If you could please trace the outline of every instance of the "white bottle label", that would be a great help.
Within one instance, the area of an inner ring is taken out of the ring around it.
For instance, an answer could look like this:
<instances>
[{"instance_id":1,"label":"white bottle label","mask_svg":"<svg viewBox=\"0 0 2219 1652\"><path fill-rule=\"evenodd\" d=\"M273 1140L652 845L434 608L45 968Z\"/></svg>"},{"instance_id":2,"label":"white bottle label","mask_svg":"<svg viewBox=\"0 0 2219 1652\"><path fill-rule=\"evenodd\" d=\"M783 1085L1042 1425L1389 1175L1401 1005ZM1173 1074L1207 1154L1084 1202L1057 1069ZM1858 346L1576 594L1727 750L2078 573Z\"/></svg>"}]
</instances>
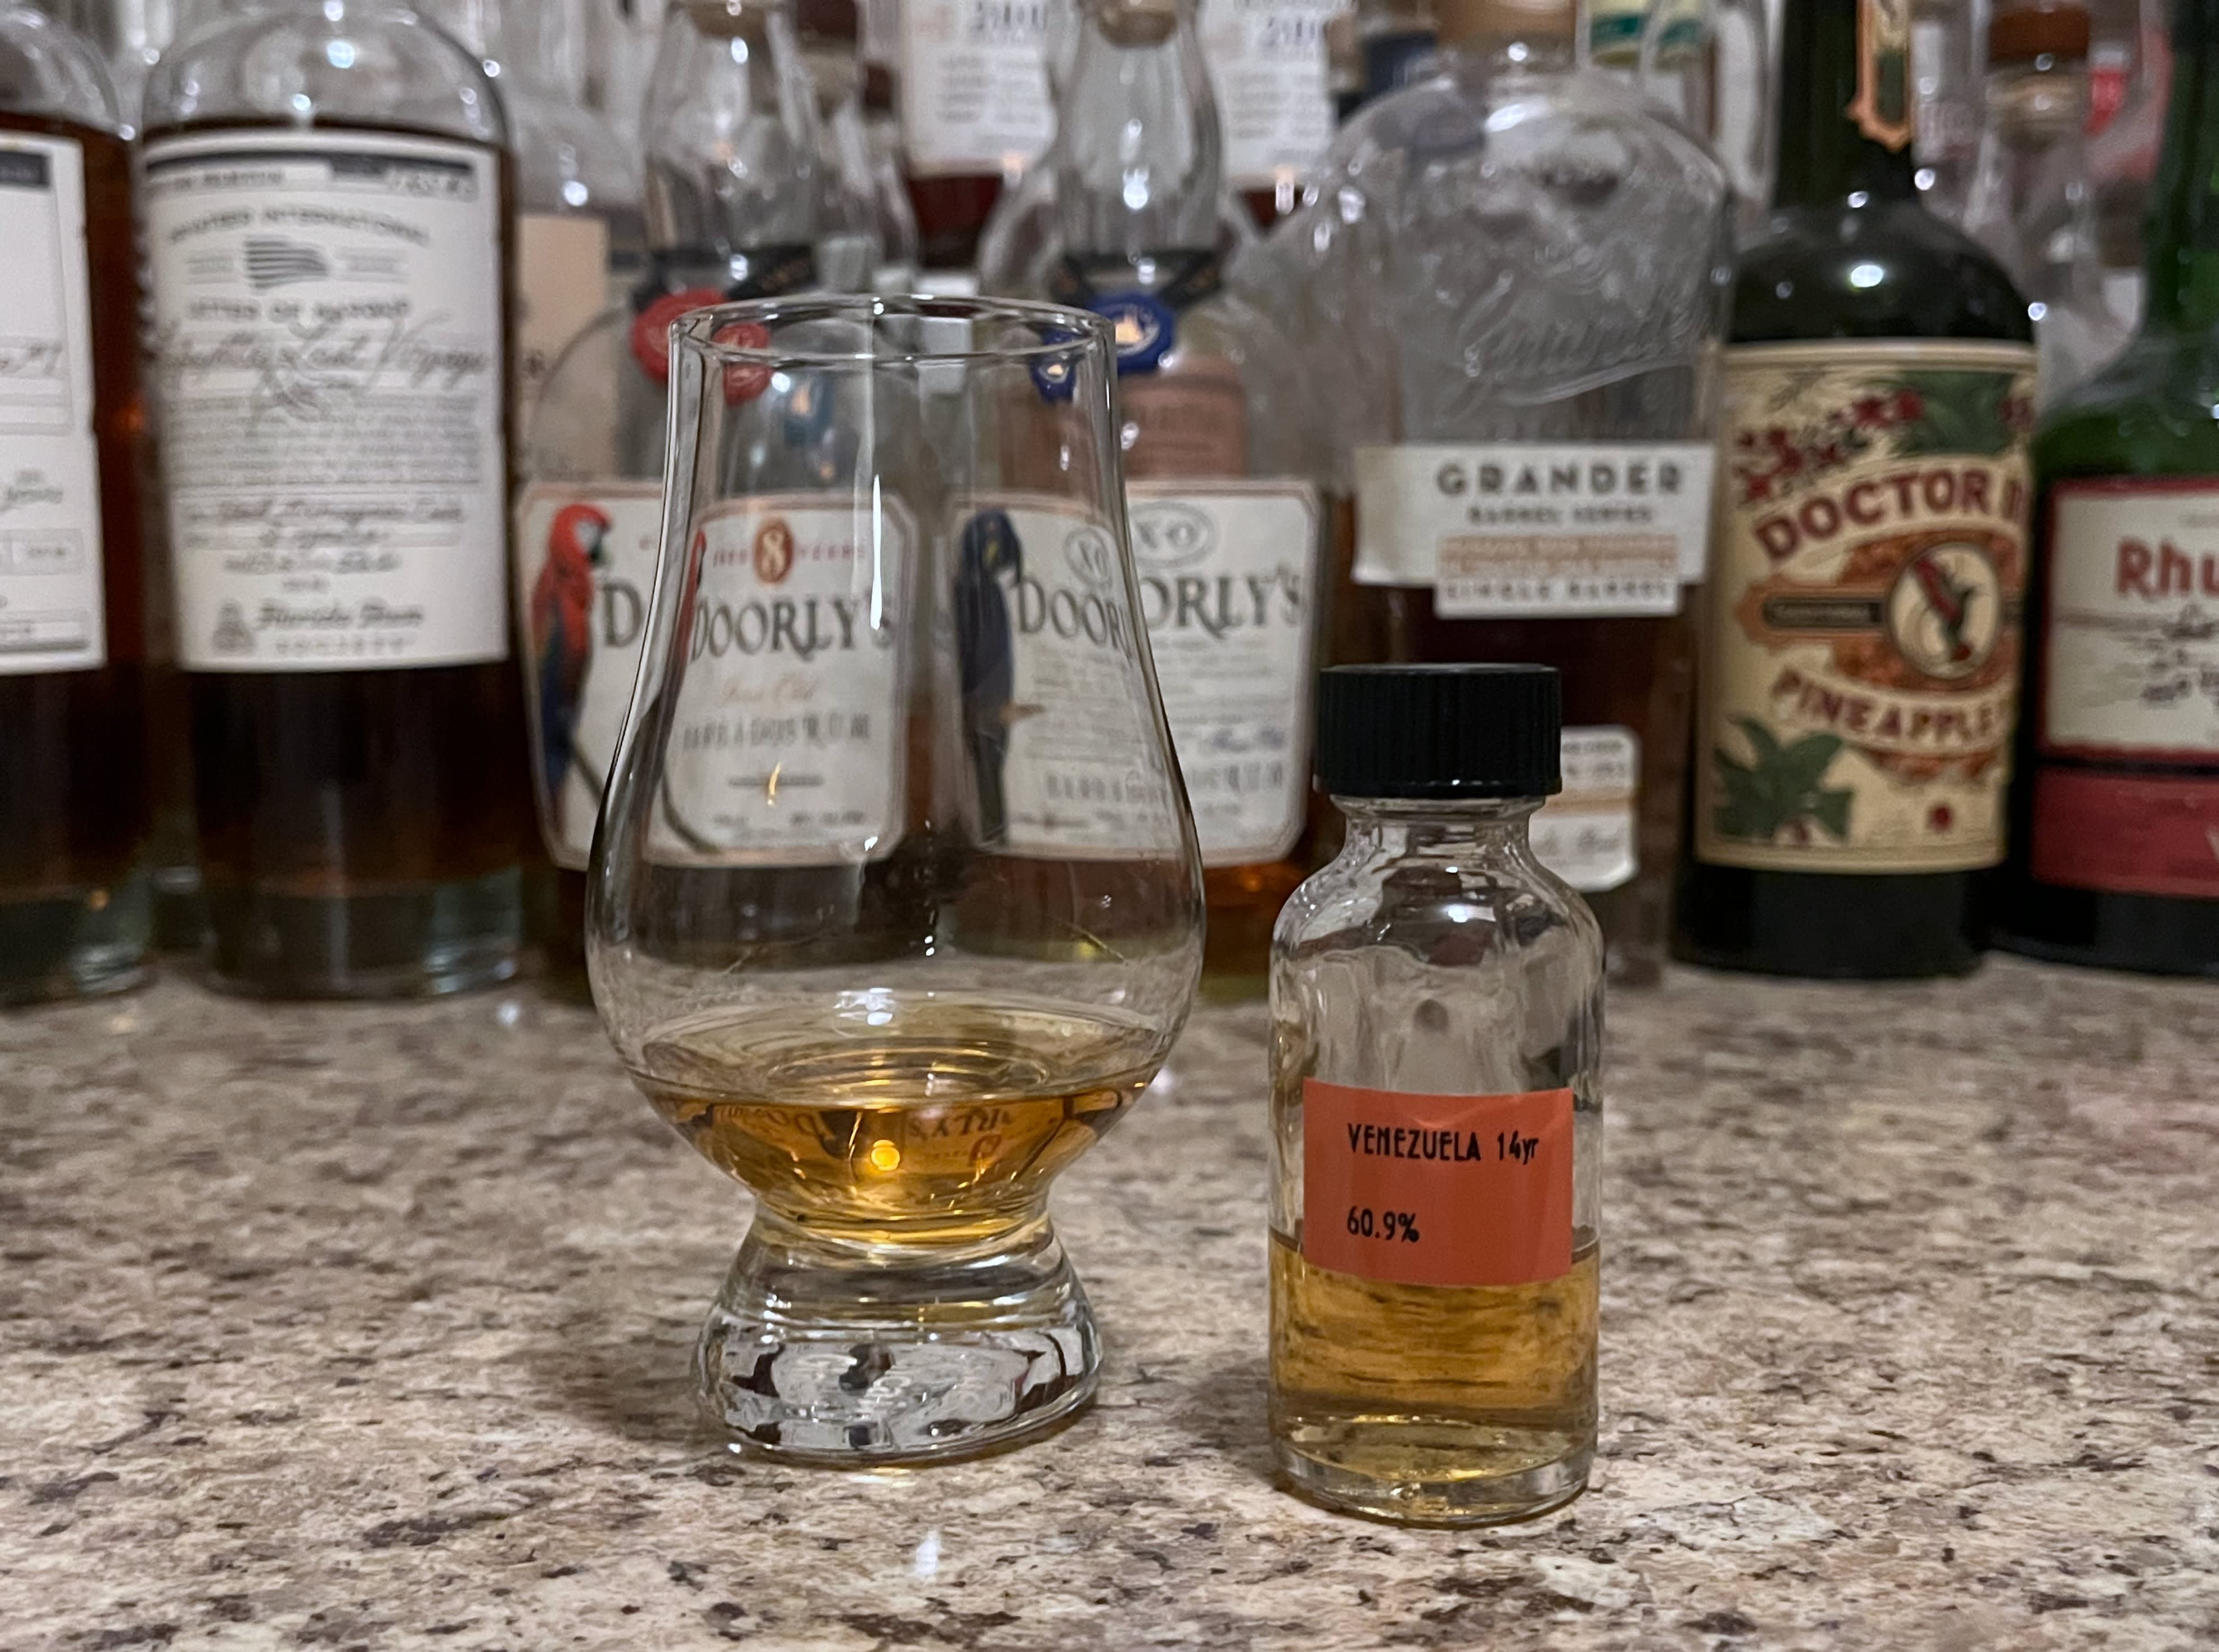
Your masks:
<instances>
[{"instance_id":1,"label":"white bottle label","mask_svg":"<svg viewBox=\"0 0 2219 1652\"><path fill-rule=\"evenodd\" d=\"M985 848L1035 859L1108 859L1178 853L1180 835L1168 767L1149 716L1140 630L1128 599L1110 528L1066 501L1041 495L974 500L955 518L954 641L961 681L964 758L976 838Z\"/></svg>"},{"instance_id":2,"label":"white bottle label","mask_svg":"<svg viewBox=\"0 0 2219 1652\"><path fill-rule=\"evenodd\" d=\"M594 215L539 213L519 215L517 229L519 296L516 337L519 428L527 433L544 380L564 349L601 314L609 303L610 228L606 220Z\"/></svg>"},{"instance_id":3,"label":"white bottle label","mask_svg":"<svg viewBox=\"0 0 2219 1652\"><path fill-rule=\"evenodd\" d=\"M550 858L560 866L586 869L598 814L637 675L660 540L662 492L657 484L611 479L570 484L538 484L526 490L518 512L519 633L525 652L526 685L544 835Z\"/></svg>"},{"instance_id":4,"label":"white bottle label","mask_svg":"<svg viewBox=\"0 0 2219 1652\"><path fill-rule=\"evenodd\" d=\"M698 518L690 537L687 589L672 648L676 675L663 688L672 701L646 853L657 864L710 866L855 864L882 859L898 843L904 816L902 617L916 536L906 509L888 499L873 519L817 494L732 500Z\"/></svg>"},{"instance_id":5,"label":"white bottle label","mask_svg":"<svg viewBox=\"0 0 2219 1652\"><path fill-rule=\"evenodd\" d=\"M358 132L254 130L172 137L148 146L143 167L164 448L183 663L196 670L298 672L426 667L500 660L507 653L505 322L496 152L463 142Z\"/></svg>"},{"instance_id":6,"label":"white bottle label","mask_svg":"<svg viewBox=\"0 0 2219 1652\"><path fill-rule=\"evenodd\" d=\"M1706 568L1715 451L1712 444L1414 444L1357 450L1358 543L1352 577L1360 585L1433 586L1436 612L1444 618L1669 615L1680 611L1683 587L1701 581Z\"/></svg>"},{"instance_id":7,"label":"white bottle label","mask_svg":"<svg viewBox=\"0 0 2219 1652\"><path fill-rule=\"evenodd\" d=\"M1614 890L1632 881L1637 871L1636 824L1639 749L1637 736L1629 728L1607 726L1564 729L1560 748L1563 788L1533 817L1530 837L1538 859L1576 891L1590 894Z\"/></svg>"},{"instance_id":8,"label":"white bottle label","mask_svg":"<svg viewBox=\"0 0 2219 1652\"><path fill-rule=\"evenodd\" d=\"M1130 484L1128 503L1142 612L1205 866L1235 866L1277 860L1291 851L1303 829L1309 792L1309 727L1315 617L1315 573L1321 513L1315 488L1300 481L1181 481Z\"/></svg>"},{"instance_id":9,"label":"white bottle label","mask_svg":"<svg viewBox=\"0 0 2219 1652\"><path fill-rule=\"evenodd\" d=\"M0 675L97 668L107 661L97 450L93 432L94 396L83 155L69 140L9 134L0 140Z\"/></svg>"},{"instance_id":10,"label":"white bottle label","mask_svg":"<svg viewBox=\"0 0 2219 1652\"><path fill-rule=\"evenodd\" d=\"M898 85L902 134L911 173L918 177L982 175L1020 171L1037 158L1054 134L1046 69L1046 0L905 0L900 9L901 53Z\"/></svg>"},{"instance_id":11,"label":"white bottle label","mask_svg":"<svg viewBox=\"0 0 2219 1652\"><path fill-rule=\"evenodd\" d=\"M1296 183L1314 171L1333 140L1335 121L1327 83L1324 33L1328 20L1347 8L1346 0L1205 0L1201 20L1202 43L1218 103L1224 142L1224 170L1229 188L1259 190Z\"/></svg>"}]
</instances>

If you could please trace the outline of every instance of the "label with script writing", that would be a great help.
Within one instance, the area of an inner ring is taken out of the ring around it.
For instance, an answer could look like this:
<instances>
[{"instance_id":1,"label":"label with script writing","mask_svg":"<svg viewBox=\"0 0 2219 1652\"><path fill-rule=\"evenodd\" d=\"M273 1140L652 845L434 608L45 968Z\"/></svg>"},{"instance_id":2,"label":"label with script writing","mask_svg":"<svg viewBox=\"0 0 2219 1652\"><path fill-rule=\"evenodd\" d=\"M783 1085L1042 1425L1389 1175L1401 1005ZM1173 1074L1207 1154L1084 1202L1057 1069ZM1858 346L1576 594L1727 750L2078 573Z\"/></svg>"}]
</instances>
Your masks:
<instances>
[{"instance_id":1,"label":"label with script writing","mask_svg":"<svg viewBox=\"0 0 2219 1652\"><path fill-rule=\"evenodd\" d=\"M103 665L106 655L98 457L92 430L93 381L82 150L71 140L10 134L0 140L0 675L84 669Z\"/></svg>"},{"instance_id":2,"label":"label with script writing","mask_svg":"<svg viewBox=\"0 0 2219 1652\"><path fill-rule=\"evenodd\" d=\"M193 670L298 672L412 668L496 661L507 652L504 297L497 151L467 142L354 131L243 129L166 138L146 146L144 192L181 658Z\"/></svg>"}]
</instances>

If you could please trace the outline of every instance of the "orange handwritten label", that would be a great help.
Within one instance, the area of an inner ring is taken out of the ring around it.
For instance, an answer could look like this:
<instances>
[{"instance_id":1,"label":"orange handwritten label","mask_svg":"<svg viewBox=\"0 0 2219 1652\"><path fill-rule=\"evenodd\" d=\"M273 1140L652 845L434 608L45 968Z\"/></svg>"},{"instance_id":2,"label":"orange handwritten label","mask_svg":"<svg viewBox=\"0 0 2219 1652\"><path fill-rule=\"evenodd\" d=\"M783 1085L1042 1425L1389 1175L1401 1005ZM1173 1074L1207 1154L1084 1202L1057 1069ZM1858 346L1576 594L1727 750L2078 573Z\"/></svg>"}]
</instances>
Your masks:
<instances>
[{"instance_id":1,"label":"orange handwritten label","mask_svg":"<svg viewBox=\"0 0 2219 1652\"><path fill-rule=\"evenodd\" d=\"M1318 1267L1384 1282L1459 1287L1519 1285L1558 1279L1572 1268L1574 1096L1570 1088L1497 1096L1423 1094L1351 1087L1308 1078L1304 1084L1302 1254Z\"/></svg>"}]
</instances>

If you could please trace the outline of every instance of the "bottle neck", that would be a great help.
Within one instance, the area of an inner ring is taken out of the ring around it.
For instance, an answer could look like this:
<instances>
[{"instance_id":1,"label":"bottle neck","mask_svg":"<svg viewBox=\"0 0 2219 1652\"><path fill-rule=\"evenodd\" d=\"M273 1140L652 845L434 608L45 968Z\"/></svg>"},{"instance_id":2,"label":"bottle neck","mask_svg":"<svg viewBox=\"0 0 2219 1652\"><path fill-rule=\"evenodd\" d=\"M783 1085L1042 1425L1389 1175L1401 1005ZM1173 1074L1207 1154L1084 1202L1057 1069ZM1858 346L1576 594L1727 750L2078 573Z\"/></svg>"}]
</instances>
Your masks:
<instances>
[{"instance_id":1,"label":"bottle neck","mask_svg":"<svg viewBox=\"0 0 2219 1652\"><path fill-rule=\"evenodd\" d=\"M1059 241L1075 253L1135 258L1148 252L1212 247L1217 241L1222 158L1216 107L1194 27L1195 0L1082 0L1083 27L1059 121L1054 167Z\"/></svg>"},{"instance_id":2,"label":"bottle neck","mask_svg":"<svg viewBox=\"0 0 2219 1652\"><path fill-rule=\"evenodd\" d=\"M1873 203L1918 199L1911 143L1912 90L1910 54L1910 0L1795 0L1785 9L1778 115L1780 149L1775 208L1843 204L1857 196Z\"/></svg>"},{"instance_id":3,"label":"bottle neck","mask_svg":"<svg viewBox=\"0 0 2219 1652\"><path fill-rule=\"evenodd\" d=\"M1563 73L1576 69L1578 55L1574 12L1568 9L1552 15L1549 8L1537 8L1538 14L1468 1L1435 8L1439 22L1438 47L1466 69L1476 69L1486 75L1502 73Z\"/></svg>"},{"instance_id":4,"label":"bottle neck","mask_svg":"<svg viewBox=\"0 0 2219 1652\"><path fill-rule=\"evenodd\" d=\"M569 37L564 9L546 0L443 0L422 9L482 60L502 89L546 96L575 97L583 79L583 66L578 57L579 43Z\"/></svg>"},{"instance_id":5,"label":"bottle neck","mask_svg":"<svg viewBox=\"0 0 2219 1652\"><path fill-rule=\"evenodd\" d=\"M1347 828L1342 854L1366 859L1420 856L1439 860L1489 857L1526 850L1530 820L1543 804L1539 798L1454 802L1335 797L1334 801L1345 817Z\"/></svg>"},{"instance_id":6,"label":"bottle neck","mask_svg":"<svg viewBox=\"0 0 2219 1652\"><path fill-rule=\"evenodd\" d=\"M755 0L670 0L643 105L644 214L649 247L687 281L715 283L718 261L751 250L812 242L817 228L817 126L814 92L800 59L788 7Z\"/></svg>"},{"instance_id":7,"label":"bottle neck","mask_svg":"<svg viewBox=\"0 0 2219 1652\"><path fill-rule=\"evenodd\" d=\"M2174 0L2172 86L2162 158L2151 192L2151 208L2147 227L2148 328L2159 330L2205 332L2219 325L2219 0Z\"/></svg>"}]
</instances>

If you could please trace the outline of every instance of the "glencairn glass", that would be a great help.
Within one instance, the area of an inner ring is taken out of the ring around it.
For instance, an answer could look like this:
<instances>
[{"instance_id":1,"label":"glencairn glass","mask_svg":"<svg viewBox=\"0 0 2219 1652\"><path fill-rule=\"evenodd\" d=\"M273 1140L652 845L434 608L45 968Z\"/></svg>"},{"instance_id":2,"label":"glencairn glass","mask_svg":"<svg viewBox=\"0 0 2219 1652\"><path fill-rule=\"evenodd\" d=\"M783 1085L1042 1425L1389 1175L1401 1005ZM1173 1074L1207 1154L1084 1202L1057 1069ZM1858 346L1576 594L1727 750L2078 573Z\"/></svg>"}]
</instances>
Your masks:
<instances>
[{"instance_id":1,"label":"glencairn glass","mask_svg":"<svg viewBox=\"0 0 2219 1652\"><path fill-rule=\"evenodd\" d=\"M587 903L587 964L605 1025L642 1091L696 1149L755 1195L755 1217L700 1337L694 1372L702 1398L741 1448L824 1463L912 1461L977 1450L1035 1432L1085 1404L1102 1357L1094 1318L1046 1214L1049 1183L1116 1121L1153 1078L1190 1009L1200 966L1203 913L1197 849L1140 619L1112 413L1116 361L1109 324L1087 313L1018 301L848 297L766 299L695 310L672 326L663 533L642 663L596 835Z\"/></svg>"}]
</instances>

